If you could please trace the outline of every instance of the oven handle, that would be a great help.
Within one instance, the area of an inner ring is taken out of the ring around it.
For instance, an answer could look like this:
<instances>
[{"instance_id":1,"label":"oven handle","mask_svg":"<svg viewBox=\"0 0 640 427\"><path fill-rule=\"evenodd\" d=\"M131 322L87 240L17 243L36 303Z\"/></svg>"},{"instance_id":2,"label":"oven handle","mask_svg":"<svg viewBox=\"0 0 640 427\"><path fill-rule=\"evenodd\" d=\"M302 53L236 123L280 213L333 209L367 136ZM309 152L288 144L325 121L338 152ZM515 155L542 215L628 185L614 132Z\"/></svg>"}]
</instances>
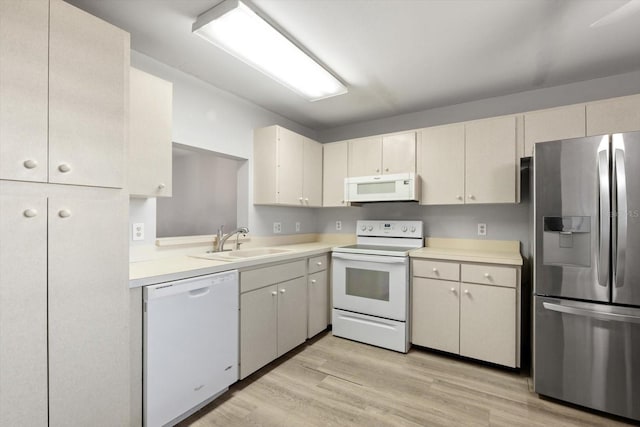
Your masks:
<instances>
[{"instance_id":1,"label":"oven handle","mask_svg":"<svg viewBox=\"0 0 640 427\"><path fill-rule=\"evenodd\" d=\"M387 264L407 264L409 258L405 257L383 256L356 254L350 254L332 252L332 258L336 259L340 259L356 261L373 262Z\"/></svg>"}]
</instances>

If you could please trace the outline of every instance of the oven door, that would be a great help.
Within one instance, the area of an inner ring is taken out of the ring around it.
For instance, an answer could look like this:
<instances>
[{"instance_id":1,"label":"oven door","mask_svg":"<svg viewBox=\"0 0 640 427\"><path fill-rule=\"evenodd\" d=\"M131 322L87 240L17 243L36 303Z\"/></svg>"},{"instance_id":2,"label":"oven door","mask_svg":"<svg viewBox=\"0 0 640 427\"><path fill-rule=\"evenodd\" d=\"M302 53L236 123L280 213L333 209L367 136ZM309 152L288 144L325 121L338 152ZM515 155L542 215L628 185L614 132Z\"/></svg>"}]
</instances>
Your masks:
<instances>
[{"instance_id":1,"label":"oven door","mask_svg":"<svg viewBox=\"0 0 640 427\"><path fill-rule=\"evenodd\" d=\"M333 308L401 321L406 321L408 302L408 257L402 257L341 253L332 253Z\"/></svg>"}]
</instances>

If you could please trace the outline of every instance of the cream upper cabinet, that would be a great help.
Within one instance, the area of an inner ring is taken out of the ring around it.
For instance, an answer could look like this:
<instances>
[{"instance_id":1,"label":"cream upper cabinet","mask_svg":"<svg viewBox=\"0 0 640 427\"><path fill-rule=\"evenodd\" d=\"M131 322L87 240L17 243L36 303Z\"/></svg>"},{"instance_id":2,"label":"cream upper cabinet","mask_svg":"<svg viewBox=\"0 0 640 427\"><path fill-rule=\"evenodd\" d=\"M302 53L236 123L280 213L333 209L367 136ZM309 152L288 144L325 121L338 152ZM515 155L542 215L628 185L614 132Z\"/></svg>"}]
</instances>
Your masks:
<instances>
[{"instance_id":1,"label":"cream upper cabinet","mask_svg":"<svg viewBox=\"0 0 640 427\"><path fill-rule=\"evenodd\" d=\"M357 176L365 176L378 175L382 173L382 136L358 139L349 141L348 146L348 174L350 177Z\"/></svg>"},{"instance_id":2,"label":"cream upper cabinet","mask_svg":"<svg viewBox=\"0 0 640 427\"><path fill-rule=\"evenodd\" d=\"M122 188L125 177L126 119L129 70L129 34L114 26L60 0L50 0L49 65L49 182L56 183Z\"/></svg>"},{"instance_id":3,"label":"cream upper cabinet","mask_svg":"<svg viewBox=\"0 0 640 427\"><path fill-rule=\"evenodd\" d=\"M403 133L383 136L382 141L382 174L394 174L411 172L415 172L416 168L416 132L407 132Z\"/></svg>"},{"instance_id":4,"label":"cream upper cabinet","mask_svg":"<svg viewBox=\"0 0 640 427\"><path fill-rule=\"evenodd\" d=\"M344 179L348 177L348 141L343 141L323 144L323 206L328 207L341 207L346 205L344 198Z\"/></svg>"},{"instance_id":5,"label":"cream upper cabinet","mask_svg":"<svg viewBox=\"0 0 640 427\"><path fill-rule=\"evenodd\" d=\"M128 170L128 190L131 195L151 197L168 197L172 195L172 97L173 85L169 82L134 68L130 68L129 107L129 154L127 162Z\"/></svg>"},{"instance_id":6,"label":"cream upper cabinet","mask_svg":"<svg viewBox=\"0 0 640 427\"><path fill-rule=\"evenodd\" d=\"M0 119L0 178L19 180L123 188L125 171L126 113L128 103L129 37L127 33L60 0L23 2L17 1L4 1L0 3L2 22L0 33Z\"/></svg>"},{"instance_id":7,"label":"cream upper cabinet","mask_svg":"<svg viewBox=\"0 0 640 427\"><path fill-rule=\"evenodd\" d=\"M275 125L254 130L254 151L253 155L254 169L254 204L305 206L321 206L322 188L322 145L287 129Z\"/></svg>"},{"instance_id":8,"label":"cream upper cabinet","mask_svg":"<svg viewBox=\"0 0 640 427\"><path fill-rule=\"evenodd\" d=\"M0 426L46 426L48 414L47 371L47 199L45 195L37 196L6 195L0 192L0 276L2 283L0 287Z\"/></svg>"},{"instance_id":9,"label":"cream upper cabinet","mask_svg":"<svg viewBox=\"0 0 640 427\"><path fill-rule=\"evenodd\" d=\"M322 144L305 137L303 140L303 189L302 193L304 198L304 205L311 207L322 207L323 183L322 179L323 169L323 149Z\"/></svg>"},{"instance_id":10,"label":"cream upper cabinet","mask_svg":"<svg viewBox=\"0 0 640 427\"><path fill-rule=\"evenodd\" d=\"M481 203L513 203L517 202L516 182L519 171L516 152L516 116L507 116L469 122L465 124L465 147L466 151L465 166L466 203L472 204Z\"/></svg>"},{"instance_id":11,"label":"cream upper cabinet","mask_svg":"<svg viewBox=\"0 0 640 427\"><path fill-rule=\"evenodd\" d=\"M415 158L416 142L415 131L396 134L363 138L349 141L348 162L348 176L368 176L384 174L391 174L415 172Z\"/></svg>"},{"instance_id":12,"label":"cream upper cabinet","mask_svg":"<svg viewBox=\"0 0 640 427\"><path fill-rule=\"evenodd\" d=\"M421 179L421 204L430 205L464 204L465 190L465 124L454 124L452 125L433 127L424 129L419 132L417 154L417 172Z\"/></svg>"},{"instance_id":13,"label":"cream upper cabinet","mask_svg":"<svg viewBox=\"0 0 640 427\"><path fill-rule=\"evenodd\" d=\"M6 179L47 182L48 91L48 38L49 0L15 1L2 0L0 6L0 179Z\"/></svg>"},{"instance_id":14,"label":"cream upper cabinet","mask_svg":"<svg viewBox=\"0 0 640 427\"><path fill-rule=\"evenodd\" d=\"M586 108L587 136L597 135L611 133L620 133L640 130L640 94L628 96L587 103Z\"/></svg>"},{"instance_id":15,"label":"cream upper cabinet","mask_svg":"<svg viewBox=\"0 0 640 427\"><path fill-rule=\"evenodd\" d=\"M524 114L524 131L525 151L524 156L532 156L534 144L540 142L581 137L585 137L586 125L585 104L579 104L562 107L530 112Z\"/></svg>"}]
</instances>

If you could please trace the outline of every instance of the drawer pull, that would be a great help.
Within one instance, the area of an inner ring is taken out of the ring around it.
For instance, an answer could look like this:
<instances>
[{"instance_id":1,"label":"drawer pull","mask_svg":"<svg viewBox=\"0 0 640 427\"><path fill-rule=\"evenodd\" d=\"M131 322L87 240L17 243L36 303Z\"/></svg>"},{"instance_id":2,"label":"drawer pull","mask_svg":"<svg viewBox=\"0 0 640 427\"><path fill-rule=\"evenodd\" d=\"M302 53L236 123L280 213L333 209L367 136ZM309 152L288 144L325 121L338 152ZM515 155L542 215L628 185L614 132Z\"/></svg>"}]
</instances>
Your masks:
<instances>
[{"instance_id":1,"label":"drawer pull","mask_svg":"<svg viewBox=\"0 0 640 427\"><path fill-rule=\"evenodd\" d=\"M272 293L272 296L276 296L277 294L277 292L276 291L272 291L271 295Z\"/></svg>"},{"instance_id":2,"label":"drawer pull","mask_svg":"<svg viewBox=\"0 0 640 427\"><path fill-rule=\"evenodd\" d=\"M313 284L314 284L318 281L316 279L312 279L311 282Z\"/></svg>"},{"instance_id":3,"label":"drawer pull","mask_svg":"<svg viewBox=\"0 0 640 427\"><path fill-rule=\"evenodd\" d=\"M317 262L317 264L316 262L317 266L322 266L322 262Z\"/></svg>"},{"instance_id":4,"label":"drawer pull","mask_svg":"<svg viewBox=\"0 0 640 427\"><path fill-rule=\"evenodd\" d=\"M488 273L485 273L484 276L485 278L489 278L492 276Z\"/></svg>"},{"instance_id":5,"label":"drawer pull","mask_svg":"<svg viewBox=\"0 0 640 427\"><path fill-rule=\"evenodd\" d=\"M438 273L438 269L434 267L432 270L433 272L437 274Z\"/></svg>"},{"instance_id":6,"label":"drawer pull","mask_svg":"<svg viewBox=\"0 0 640 427\"><path fill-rule=\"evenodd\" d=\"M286 291L286 289L281 289L280 292L282 294L284 294Z\"/></svg>"}]
</instances>

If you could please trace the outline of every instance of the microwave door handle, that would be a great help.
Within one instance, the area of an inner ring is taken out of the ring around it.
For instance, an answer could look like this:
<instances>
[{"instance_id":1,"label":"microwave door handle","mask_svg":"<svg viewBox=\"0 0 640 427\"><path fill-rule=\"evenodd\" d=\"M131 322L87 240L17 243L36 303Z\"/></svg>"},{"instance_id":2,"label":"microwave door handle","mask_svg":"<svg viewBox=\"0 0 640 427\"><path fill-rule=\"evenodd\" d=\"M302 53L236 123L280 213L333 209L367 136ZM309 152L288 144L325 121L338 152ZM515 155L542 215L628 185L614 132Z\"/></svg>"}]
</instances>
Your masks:
<instances>
[{"instance_id":1,"label":"microwave door handle","mask_svg":"<svg viewBox=\"0 0 640 427\"><path fill-rule=\"evenodd\" d=\"M344 260L360 261L367 262L373 262L385 264L404 264L408 261L406 257L381 256L377 256L358 254L349 254L332 252L332 258Z\"/></svg>"},{"instance_id":2,"label":"microwave door handle","mask_svg":"<svg viewBox=\"0 0 640 427\"><path fill-rule=\"evenodd\" d=\"M617 210L616 221L615 273L615 286L620 287L624 286L626 258L627 240L627 214L628 210L624 144L623 137L621 134L615 134L613 139L615 182L616 212Z\"/></svg>"},{"instance_id":3,"label":"microwave door handle","mask_svg":"<svg viewBox=\"0 0 640 427\"><path fill-rule=\"evenodd\" d=\"M597 157L598 161L599 209L598 213L599 219L599 239L597 259L598 281L599 285L606 287L608 285L609 275L610 231L610 215L611 211L610 200L609 165L609 143L608 136L604 136L598 149Z\"/></svg>"}]
</instances>

